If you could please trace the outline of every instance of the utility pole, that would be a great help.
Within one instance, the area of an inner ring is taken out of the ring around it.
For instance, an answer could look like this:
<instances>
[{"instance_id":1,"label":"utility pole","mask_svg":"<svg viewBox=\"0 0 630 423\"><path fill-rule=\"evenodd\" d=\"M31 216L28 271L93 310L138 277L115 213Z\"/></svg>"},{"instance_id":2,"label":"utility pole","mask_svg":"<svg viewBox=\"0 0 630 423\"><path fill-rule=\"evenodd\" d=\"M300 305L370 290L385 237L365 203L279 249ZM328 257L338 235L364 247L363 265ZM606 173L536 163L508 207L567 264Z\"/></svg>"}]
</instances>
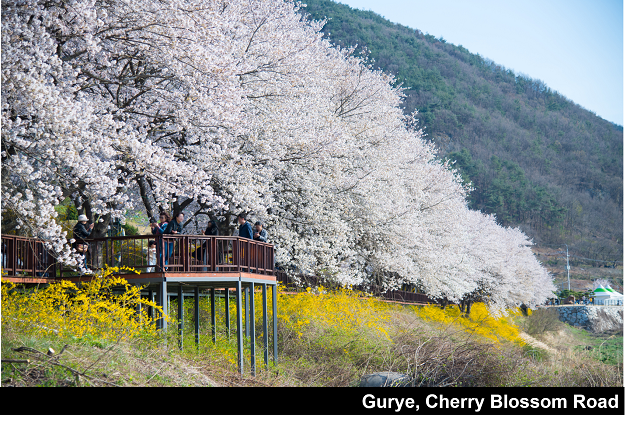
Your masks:
<instances>
[{"instance_id":1,"label":"utility pole","mask_svg":"<svg viewBox=\"0 0 630 423\"><path fill-rule=\"evenodd\" d=\"M567 271L568 289L570 292L570 267L569 260L568 245L565 244L566 248L566 254L567 266L566 264Z\"/></svg>"}]
</instances>

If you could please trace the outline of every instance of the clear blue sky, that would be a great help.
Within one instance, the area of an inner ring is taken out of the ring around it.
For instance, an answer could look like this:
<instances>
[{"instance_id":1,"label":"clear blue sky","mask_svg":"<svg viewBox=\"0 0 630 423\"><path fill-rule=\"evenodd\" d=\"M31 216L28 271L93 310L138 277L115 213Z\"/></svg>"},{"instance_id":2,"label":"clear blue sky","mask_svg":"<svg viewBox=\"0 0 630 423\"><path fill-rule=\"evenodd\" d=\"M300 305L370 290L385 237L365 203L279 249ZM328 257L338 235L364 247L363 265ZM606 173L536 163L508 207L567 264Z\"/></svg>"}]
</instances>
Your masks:
<instances>
[{"instance_id":1,"label":"clear blue sky","mask_svg":"<svg viewBox=\"0 0 630 423\"><path fill-rule=\"evenodd\" d=\"M544 82L548 87L603 118L617 124L623 124L623 0L365 0L334 0L354 8L371 10L389 20L444 39L450 43L462 46L516 72Z\"/></svg>"}]
</instances>

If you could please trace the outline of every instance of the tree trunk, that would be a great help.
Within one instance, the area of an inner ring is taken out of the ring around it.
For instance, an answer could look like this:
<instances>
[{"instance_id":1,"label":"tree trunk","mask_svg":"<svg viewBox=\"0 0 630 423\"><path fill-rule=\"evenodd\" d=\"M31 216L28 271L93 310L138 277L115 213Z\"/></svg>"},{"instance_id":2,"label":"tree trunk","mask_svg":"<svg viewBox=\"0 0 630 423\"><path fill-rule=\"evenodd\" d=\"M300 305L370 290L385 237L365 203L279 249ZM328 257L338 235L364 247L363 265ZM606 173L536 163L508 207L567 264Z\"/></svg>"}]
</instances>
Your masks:
<instances>
[{"instance_id":1,"label":"tree trunk","mask_svg":"<svg viewBox=\"0 0 630 423\"><path fill-rule=\"evenodd\" d=\"M88 198L83 204L83 208L85 209L85 213L87 217L94 225L92 232L90 235L90 239L99 238L104 238L107 234L107 230L111 220L111 214L99 215L95 215L93 214L90 200Z\"/></svg>"},{"instance_id":2,"label":"tree trunk","mask_svg":"<svg viewBox=\"0 0 630 423\"><path fill-rule=\"evenodd\" d=\"M111 221L111 214L101 215L94 215L91 207L91 203L88 198L83 204L84 209L85 207L85 213L89 220L95 224L90 235L89 239L104 238L107 234L107 229ZM90 256L89 261L92 266L99 269L104 267L103 254L104 243L102 242L92 244L89 253Z\"/></svg>"},{"instance_id":3,"label":"tree trunk","mask_svg":"<svg viewBox=\"0 0 630 423\"><path fill-rule=\"evenodd\" d=\"M523 304L521 304L520 308L522 312L523 316L527 317L528 315L529 307L527 305Z\"/></svg>"},{"instance_id":4,"label":"tree trunk","mask_svg":"<svg viewBox=\"0 0 630 423\"><path fill-rule=\"evenodd\" d=\"M441 301L441 309L444 310L447 304L447 299L445 298L443 298L439 301Z\"/></svg>"},{"instance_id":5,"label":"tree trunk","mask_svg":"<svg viewBox=\"0 0 630 423\"><path fill-rule=\"evenodd\" d=\"M156 211L155 202L152 193L151 187L147 181L145 176L138 176L136 179L138 185L145 210L149 218L153 217L157 219L155 211Z\"/></svg>"},{"instance_id":6,"label":"tree trunk","mask_svg":"<svg viewBox=\"0 0 630 423\"><path fill-rule=\"evenodd\" d=\"M233 226L229 225L233 222L234 218L234 215L228 212L225 216L226 218L225 220L218 222L219 234L219 235L224 236L231 236L233 231Z\"/></svg>"}]
</instances>

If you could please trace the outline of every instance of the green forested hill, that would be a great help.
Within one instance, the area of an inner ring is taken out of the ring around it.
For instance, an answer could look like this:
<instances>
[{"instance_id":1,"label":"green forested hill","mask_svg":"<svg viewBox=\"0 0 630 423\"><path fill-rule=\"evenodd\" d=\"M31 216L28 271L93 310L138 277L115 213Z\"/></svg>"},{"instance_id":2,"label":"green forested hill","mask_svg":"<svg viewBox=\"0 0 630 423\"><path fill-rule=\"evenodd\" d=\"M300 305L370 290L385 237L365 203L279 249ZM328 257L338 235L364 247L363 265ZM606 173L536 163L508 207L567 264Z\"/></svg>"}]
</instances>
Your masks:
<instances>
[{"instance_id":1,"label":"green forested hill","mask_svg":"<svg viewBox=\"0 0 630 423\"><path fill-rule=\"evenodd\" d=\"M491 60L417 30L393 23L372 12L358 10L327 0L310 0L303 10L313 19L328 19L322 31L332 42L344 47L357 45L356 54L366 47L374 66L396 76L398 82L407 88L404 108L407 113L417 111L419 129L423 128L428 138L433 140L444 158L454 160L464 179L471 182L475 189L468 198L471 207L497 216L500 223L520 227L540 245L568 244L574 254L601 260L619 260L622 254L623 168L622 127L606 121L554 91L542 82L505 68Z\"/></svg>"}]
</instances>

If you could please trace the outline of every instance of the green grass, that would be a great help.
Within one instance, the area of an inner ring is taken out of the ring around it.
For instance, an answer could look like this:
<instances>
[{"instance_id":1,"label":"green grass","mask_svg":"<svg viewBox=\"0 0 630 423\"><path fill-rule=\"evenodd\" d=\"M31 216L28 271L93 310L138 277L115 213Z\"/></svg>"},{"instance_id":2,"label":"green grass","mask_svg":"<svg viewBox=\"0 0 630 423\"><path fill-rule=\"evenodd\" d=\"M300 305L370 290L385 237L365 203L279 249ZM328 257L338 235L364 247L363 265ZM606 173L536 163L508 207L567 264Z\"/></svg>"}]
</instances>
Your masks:
<instances>
[{"instance_id":1,"label":"green grass","mask_svg":"<svg viewBox=\"0 0 630 423\"><path fill-rule=\"evenodd\" d=\"M599 333L593 333L584 329L572 327L567 324L567 329L573 336L576 342L573 346L574 349L587 352L591 357L606 364L615 365L619 365L623 364L623 331L618 331Z\"/></svg>"}]
</instances>

